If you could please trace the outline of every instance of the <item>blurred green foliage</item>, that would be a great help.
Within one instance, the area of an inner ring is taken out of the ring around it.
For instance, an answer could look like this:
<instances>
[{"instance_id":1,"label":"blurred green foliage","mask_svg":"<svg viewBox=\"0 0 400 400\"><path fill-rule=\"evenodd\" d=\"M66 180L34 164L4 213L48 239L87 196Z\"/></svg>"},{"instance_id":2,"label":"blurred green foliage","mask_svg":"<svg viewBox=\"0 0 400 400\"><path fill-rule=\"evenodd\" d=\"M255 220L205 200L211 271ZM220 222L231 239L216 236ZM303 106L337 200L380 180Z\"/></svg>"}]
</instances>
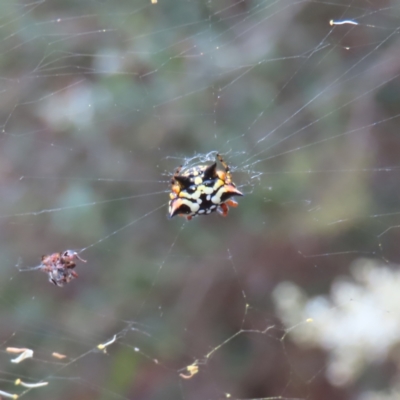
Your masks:
<instances>
[{"instance_id":1,"label":"blurred green foliage","mask_svg":"<svg viewBox=\"0 0 400 400\"><path fill-rule=\"evenodd\" d=\"M1 144L0 148L1 292L2 391L17 392L11 381L20 376L32 381L49 380L50 386L25 394L29 399L219 399L231 392L232 398L291 397L313 399L353 399L363 392L366 383L340 388L331 385L323 374L326 356L321 350L297 348L284 334L269 294L280 281L294 281L310 294L326 293L337 276L348 273L349 264L362 254L398 262L398 231L379 237L385 229L399 224L398 215L375 216L398 211L398 100L399 96L398 23L399 5L391 0L378 5L365 1L231 1L148 0L120 1L64 1L5 2L0 5ZM245 194L226 219L213 215L187 222L166 218L170 176L178 165L213 159L216 150L222 153L232 169L234 180ZM79 278L61 289L51 286L42 272L19 272L14 266L25 268L39 265L41 255L69 249L83 249L89 263L77 267ZM18 365L10 364L6 346L35 348L35 358ZM200 373L188 381L180 379L178 371L200 359ZM269 326L276 326L266 333L241 333L209 358L204 356L242 329L263 331ZM329 20L356 18L360 26L329 26ZM105 354L96 351L96 346L118 334L117 341ZM68 355L66 366L51 363L53 351ZM383 375L378 385L389 385L390 374Z\"/></svg>"}]
</instances>

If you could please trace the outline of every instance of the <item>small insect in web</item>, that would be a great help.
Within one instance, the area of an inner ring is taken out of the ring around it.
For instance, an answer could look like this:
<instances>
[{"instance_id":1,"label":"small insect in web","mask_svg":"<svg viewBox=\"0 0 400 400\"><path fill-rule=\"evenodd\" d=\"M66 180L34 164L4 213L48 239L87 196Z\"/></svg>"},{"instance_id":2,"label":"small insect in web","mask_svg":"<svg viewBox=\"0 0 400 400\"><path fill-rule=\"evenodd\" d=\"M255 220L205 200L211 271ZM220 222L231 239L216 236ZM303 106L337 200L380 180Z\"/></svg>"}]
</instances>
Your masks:
<instances>
[{"instance_id":1,"label":"small insect in web","mask_svg":"<svg viewBox=\"0 0 400 400\"><path fill-rule=\"evenodd\" d=\"M78 253L71 250L67 250L61 253L54 253L50 255L46 255L42 256L42 260L39 269L42 271L47 273L49 277L49 281L57 286L61 287L65 284L78 277L78 274L73 270L76 266L75 260L79 260L83 262L87 261L79 257Z\"/></svg>"},{"instance_id":2,"label":"small insect in web","mask_svg":"<svg viewBox=\"0 0 400 400\"><path fill-rule=\"evenodd\" d=\"M243 194L238 190L233 182L229 166L218 153L216 157L224 168L224 170L218 170L216 161L210 165L200 165L187 169L182 172L182 165L177 169L171 180L171 189L169 207L169 217L180 216L186 217L187 220L191 220L193 216L202 215L207 215L215 211L219 212L223 216L227 216L229 210L229 206L237 207L238 203L231 197L236 196L243 196Z\"/></svg>"}]
</instances>

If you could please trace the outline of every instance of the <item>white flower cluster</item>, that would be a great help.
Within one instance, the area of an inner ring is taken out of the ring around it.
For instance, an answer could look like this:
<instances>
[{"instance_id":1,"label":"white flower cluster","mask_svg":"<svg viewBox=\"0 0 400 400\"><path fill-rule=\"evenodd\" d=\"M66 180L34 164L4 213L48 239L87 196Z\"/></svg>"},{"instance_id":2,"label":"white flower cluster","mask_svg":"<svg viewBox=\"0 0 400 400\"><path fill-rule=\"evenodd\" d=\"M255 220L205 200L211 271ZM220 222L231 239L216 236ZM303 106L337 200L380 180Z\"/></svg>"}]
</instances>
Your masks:
<instances>
[{"instance_id":1,"label":"white flower cluster","mask_svg":"<svg viewBox=\"0 0 400 400\"><path fill-rule=\"evenodd\" d=\"M347 277L339 278L332 284L330 296L317 296L309 299L301 288L290 282L283 282L276 287L273 293L274 300L278 314L283 322L290 331L290 337L300 345L321 347L328 352L327 377L332 384L339 386L347 385L356 379L368 364L376 363L385 359L395 345L400 343L400 270L398 266L384 264L376 260L364 259L358 259L351 267L353 279ZM301 323L311 319L313 323Z\"/></svg>"}]
</instances>

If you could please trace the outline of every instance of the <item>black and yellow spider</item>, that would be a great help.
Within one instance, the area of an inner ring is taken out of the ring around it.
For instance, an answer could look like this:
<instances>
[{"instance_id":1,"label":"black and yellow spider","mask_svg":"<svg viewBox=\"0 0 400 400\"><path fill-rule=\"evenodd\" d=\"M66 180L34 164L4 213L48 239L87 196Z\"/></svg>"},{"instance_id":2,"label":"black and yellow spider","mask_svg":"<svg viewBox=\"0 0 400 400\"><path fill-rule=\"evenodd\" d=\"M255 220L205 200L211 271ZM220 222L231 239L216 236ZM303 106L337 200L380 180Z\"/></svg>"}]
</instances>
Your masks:
<instances>
[{"instance_id":1,"label":"black and yellow spider","mask_svg":"<svg viewBox=\"0 0 400 400\"><path fill-rule=\"evenodd\" d=\"M187 220L191 220L193 216L204 215L217 211L224 217L228 214L229 206L235 207L239 204L231 197L236 196L243 196L232 181L230 168L219 154L215 155L225 170L218 170L216 161L210 165L201 165L190 168L182 172L182 165L177 169L171 180L171 189L169 207L169 217L171 218L177 215L186 217Z\"/></svg>"}]
</instances>

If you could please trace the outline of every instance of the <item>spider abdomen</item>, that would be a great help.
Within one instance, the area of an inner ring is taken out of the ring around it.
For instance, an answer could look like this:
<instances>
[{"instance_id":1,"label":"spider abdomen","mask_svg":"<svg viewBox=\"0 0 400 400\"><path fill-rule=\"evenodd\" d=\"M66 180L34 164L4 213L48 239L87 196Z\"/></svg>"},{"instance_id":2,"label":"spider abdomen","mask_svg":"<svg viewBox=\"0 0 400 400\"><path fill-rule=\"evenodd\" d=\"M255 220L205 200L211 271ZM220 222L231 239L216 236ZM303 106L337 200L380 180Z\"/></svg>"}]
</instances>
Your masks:
<instances>
[{"instance_id":1,"label":"spider abdomen","mask_svg":"<svg viewBox=\"0 0 400 400\"><path fill-rule=\"evenodd\" d=\"M207 215L215 211L219 211L225 217L228 212L228 205L236 207L237 203L231 198L234 196L243 196L232 181L229 168L218 154L218 158L226 171L216 170L217 164L195 166L184 171L180 174L182 167L178 168L171 181L172 185L169 206L169 216L172 217L176 215L184 216L190 220L193 216L200 215Z\"/></svg>"}]
</instances>

